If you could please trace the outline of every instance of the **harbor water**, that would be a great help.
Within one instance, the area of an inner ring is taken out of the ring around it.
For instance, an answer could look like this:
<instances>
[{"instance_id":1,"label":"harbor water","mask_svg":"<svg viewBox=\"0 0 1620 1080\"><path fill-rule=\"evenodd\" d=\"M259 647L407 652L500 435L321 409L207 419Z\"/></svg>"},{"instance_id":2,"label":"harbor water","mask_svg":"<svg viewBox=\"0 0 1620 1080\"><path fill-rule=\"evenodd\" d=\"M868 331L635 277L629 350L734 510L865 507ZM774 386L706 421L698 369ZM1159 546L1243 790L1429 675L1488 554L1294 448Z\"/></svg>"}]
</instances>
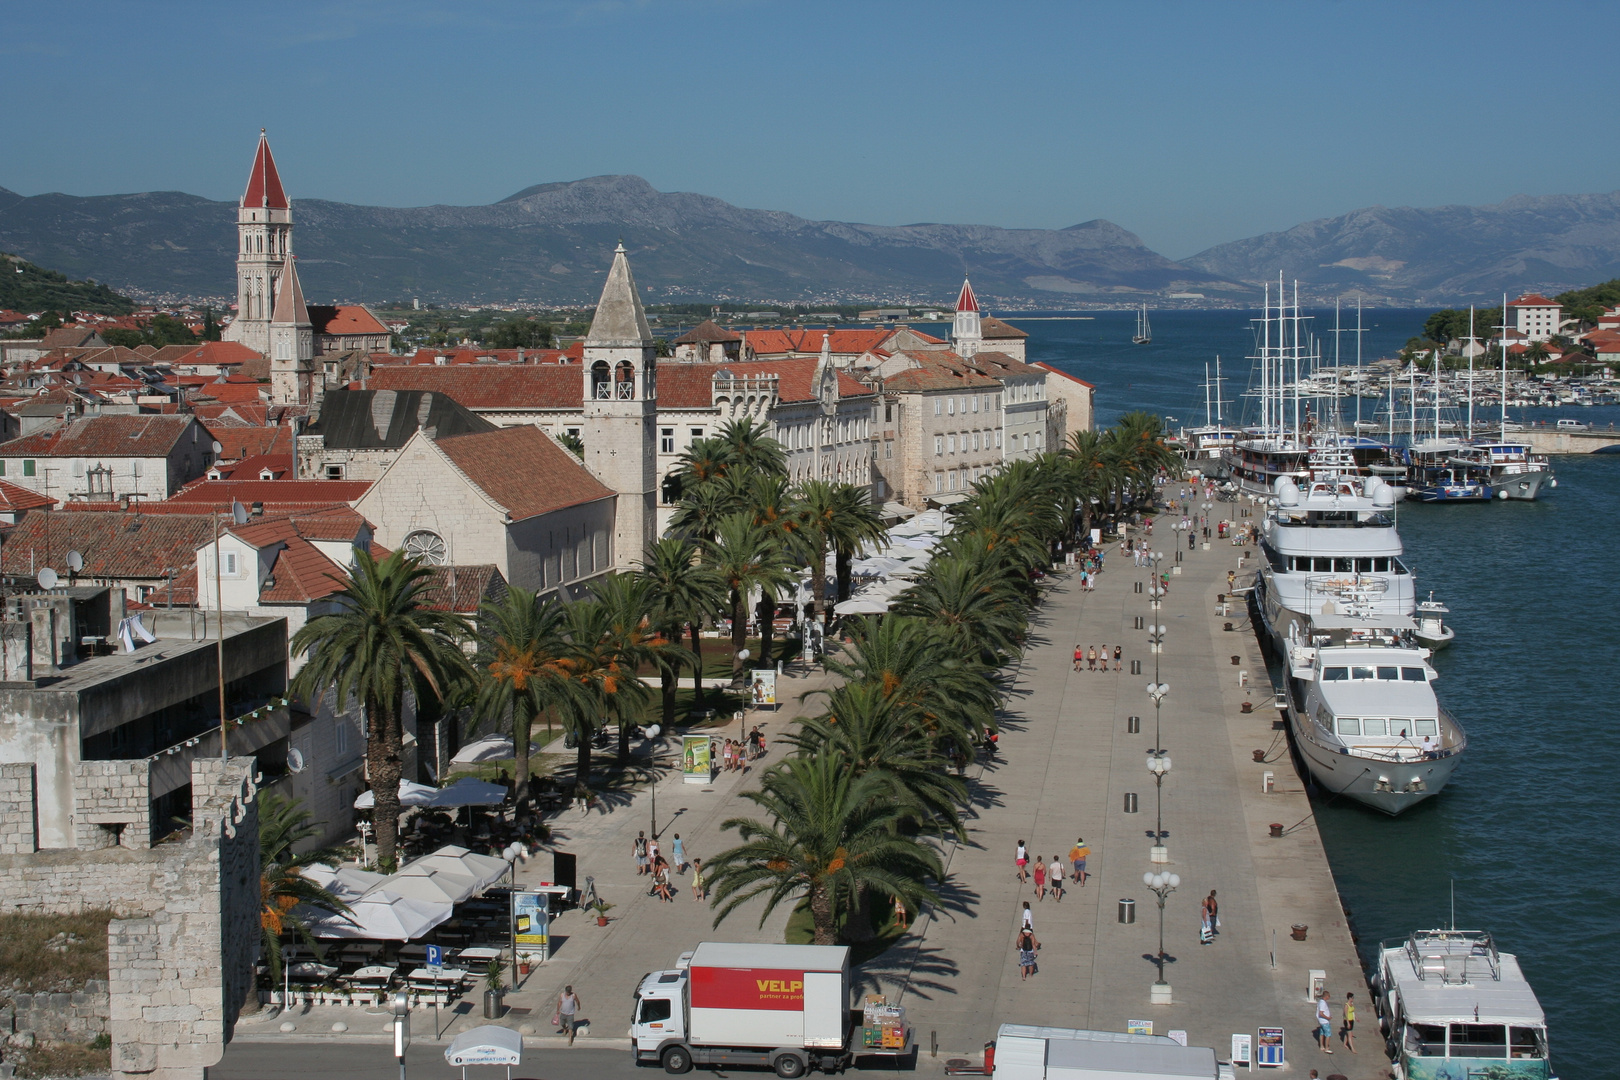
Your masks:
<instances>
[{"instance_id":1,"label":"harbor water","mask_svg":"<svg viewBox=\"0 0 1620 1080\"><path fill-rule=\"evenodd\" d=\"M1566 1080L1589 1080L1612 1075L1614 1052L1607 1046L1608 958L1620 954L1620 808L1609 787L1620 772L1620 704L1609 686L1620 649L1620 455L1554 457L1560 487L1539 501L1444 505L1401 504L1398 524L1423 597L1431 590L1450 607L1457 640L1434 658L1439 696L1470 733L1468 755L1443 793L1394 820L1350 802L1316 801L1317 819L1344 905L1366 962L1381 939L1402 938L1413 929L1449 926L1492 931L1501 949L1517 954L1548 1015L1555 1071ZM1204 423L1204 364L1220 352L1227 397L1247 386L1253 342L1249 312L1154 312L1152 345L1133 346L1134 312L1099 312L1089 321L1011 320L1030 333L1029 355L1095 384L1099 427L1136 408L1169 415L1190 426ZM1391 356L1420 329L1427 311L1367 310L1363 316L1363 358ZM1571 417L1602 427L1620 420L1620 407L1528 410L1525 421ZM1333 311L1313 311L1324 354L1332 356ZM1345 334L1340 358L1353 363L1354 336ZM1340 324L1354 326L1353 308Z\"/></svg>"}]
</instances>

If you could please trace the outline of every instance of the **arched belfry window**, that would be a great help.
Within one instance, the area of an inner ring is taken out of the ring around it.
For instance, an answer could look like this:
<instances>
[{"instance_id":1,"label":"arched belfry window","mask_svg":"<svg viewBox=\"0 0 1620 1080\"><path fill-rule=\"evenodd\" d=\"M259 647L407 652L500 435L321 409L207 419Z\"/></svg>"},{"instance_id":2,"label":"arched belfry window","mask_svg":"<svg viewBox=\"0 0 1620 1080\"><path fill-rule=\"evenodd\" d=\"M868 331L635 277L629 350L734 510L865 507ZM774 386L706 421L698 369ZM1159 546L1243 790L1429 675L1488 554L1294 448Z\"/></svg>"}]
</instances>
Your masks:
<instances>
[{"instance_id":1,"label":"arched belfry window","mask_svg":"<svg viewBox=\"0 0 1620 1080\"><path fill-rule=\"evenodd\" d=\"M609 399L612 395L609 379L610 370L606 361L598 360L591 366L591 375L592 397L596 399Z\"/></svg>"},{"instance_id":2,"label":"arched belfry window","mask_svg":"<svg viewBox=\"0 0 1620 1080\"><path fill-rule=\"evenodd\" d=\"M629 400L635 398L634 367L629 361L620 361L616 367L615 376L615 397L624 400Z\"/></svg>"}]
</instances>

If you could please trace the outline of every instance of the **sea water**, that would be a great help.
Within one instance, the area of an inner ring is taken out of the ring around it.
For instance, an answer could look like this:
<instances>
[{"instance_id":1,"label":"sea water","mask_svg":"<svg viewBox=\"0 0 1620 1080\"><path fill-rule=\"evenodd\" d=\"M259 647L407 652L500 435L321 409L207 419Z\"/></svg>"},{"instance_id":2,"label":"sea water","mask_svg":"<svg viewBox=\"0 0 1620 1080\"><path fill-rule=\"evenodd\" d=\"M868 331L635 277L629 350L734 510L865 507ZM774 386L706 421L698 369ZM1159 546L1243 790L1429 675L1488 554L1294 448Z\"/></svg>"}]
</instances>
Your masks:
<instances>
[{"instance_id":1,"label":"sea water","mask_svg":"<svg viewBox=\"0 0 1620 1080\"><path fill-rule=\"evenodd\" d=\"M1515 953L1547 1013L1555 1071L1566 1080L1596 1080L1615 1068L1607 1018L1620 963L1620 799L1620 715L1615 684L1620 637L1620 455L1553 457L1559 487L1537 502L1398 506L1398 525L1422 598L1431 591L1451 608L1456 640L1434 657L1437 693L1470 735L1468 752L1445 790L1396 820L1346 801L1316 801L1318 826L1363 959L1368 965L1378 944L1417 929L1451 926L1492 931L1501 950ZM1086 321L1012 321L1031 334L1027 354L1095 384L1099 427L1136 408L1176 417L1188 427L1204 423L1204 364L1220 352L1227 399L1250 384L1251 312L1153 312L1153 344L1132 346L1135 313L1121 310ZM1362 358L1392 356L1421 326L1427 311L1365 310ZM1620 420L1620 407L1525 410L1525 421L1571 417L1603 427ZM1311 312L1324 355L1333 356L1333 310ZM1354 363L1354 334L1340 336L1340 361ZM1353 308L1340 325L1354 326Z\"/></svg>"}]
</instances>

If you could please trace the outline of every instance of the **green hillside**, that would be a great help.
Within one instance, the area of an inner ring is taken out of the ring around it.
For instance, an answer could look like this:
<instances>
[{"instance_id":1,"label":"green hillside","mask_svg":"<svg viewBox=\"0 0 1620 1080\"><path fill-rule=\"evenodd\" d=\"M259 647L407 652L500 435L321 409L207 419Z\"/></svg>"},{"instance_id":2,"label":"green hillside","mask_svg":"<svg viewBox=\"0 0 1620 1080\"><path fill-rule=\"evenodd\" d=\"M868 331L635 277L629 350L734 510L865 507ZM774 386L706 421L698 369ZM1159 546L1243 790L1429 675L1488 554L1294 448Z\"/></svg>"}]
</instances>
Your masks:
<instances>
[{"instance_id":1,"label":"green hillside","mask_svg":"<svg viewBox=\"0 0 1620 1080\"><path fill-rule=\"evenodd\" d=\"M0 308L24 312L53 311L64 313L74 310L116 315L127 314L136 309L133 301L94 281L73 281L60 273L39 267L15 255L0 253Z\"/></svg>"}]
</instances>

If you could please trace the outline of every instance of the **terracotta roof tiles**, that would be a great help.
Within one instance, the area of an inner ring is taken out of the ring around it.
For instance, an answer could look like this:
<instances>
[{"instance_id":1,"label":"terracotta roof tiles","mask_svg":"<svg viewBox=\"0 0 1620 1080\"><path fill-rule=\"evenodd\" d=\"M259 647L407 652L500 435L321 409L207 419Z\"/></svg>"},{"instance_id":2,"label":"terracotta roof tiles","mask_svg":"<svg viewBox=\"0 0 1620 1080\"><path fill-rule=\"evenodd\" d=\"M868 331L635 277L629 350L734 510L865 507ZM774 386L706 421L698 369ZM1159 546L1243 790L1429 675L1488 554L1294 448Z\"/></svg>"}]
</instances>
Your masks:
<instances>
[{"instance_id":1,"label":"terracotta roof tiles","mask_svg":"<svg viewBox=\"0 0 1620 1080\"><path fill-rule=\"evenodd\" d=\"M535 426L523 425L484 432L439 439L435 444L472 482L517 521L569 507L612 497L614 492L595 479L580 461Z\"/></svg>"}]
</instances>

